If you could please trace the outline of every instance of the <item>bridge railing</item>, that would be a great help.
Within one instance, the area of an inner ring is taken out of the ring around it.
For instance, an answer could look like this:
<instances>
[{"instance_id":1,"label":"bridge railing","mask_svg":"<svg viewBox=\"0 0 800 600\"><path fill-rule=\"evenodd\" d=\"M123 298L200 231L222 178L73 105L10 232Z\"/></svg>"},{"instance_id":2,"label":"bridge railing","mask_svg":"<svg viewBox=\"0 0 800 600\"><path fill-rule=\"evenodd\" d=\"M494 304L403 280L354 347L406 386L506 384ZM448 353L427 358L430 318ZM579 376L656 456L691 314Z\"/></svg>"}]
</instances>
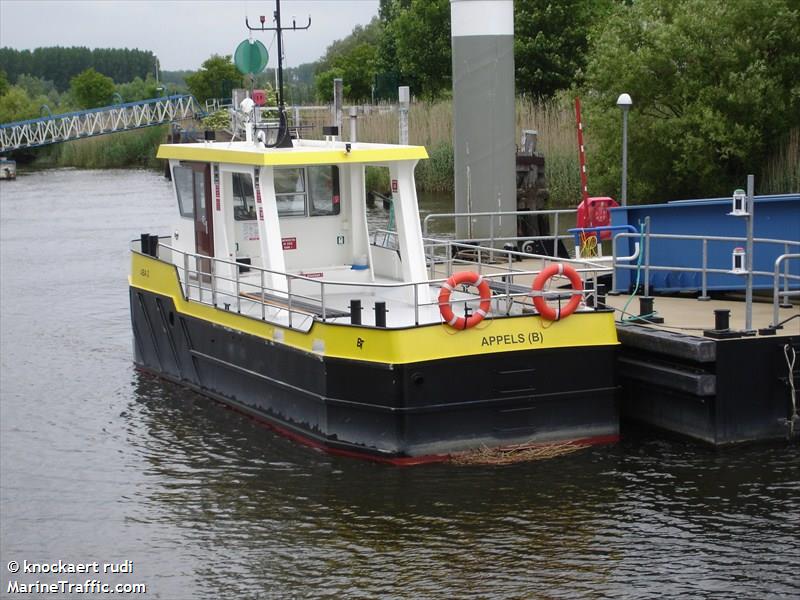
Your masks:
<instances>
[{"instance_id":1,"label":"bridge railing","mask_svg":"<svg viewBox=\"0 0 800 600\"><path fill-rule=\"evenodd\" d=\"M188 119L206 113L192 95L174 95L169 96L55 115L22 121L0 124L0 153L23 148L29 148L87 137L151 126L178 120Z\"/></svg>"}]
</instances>

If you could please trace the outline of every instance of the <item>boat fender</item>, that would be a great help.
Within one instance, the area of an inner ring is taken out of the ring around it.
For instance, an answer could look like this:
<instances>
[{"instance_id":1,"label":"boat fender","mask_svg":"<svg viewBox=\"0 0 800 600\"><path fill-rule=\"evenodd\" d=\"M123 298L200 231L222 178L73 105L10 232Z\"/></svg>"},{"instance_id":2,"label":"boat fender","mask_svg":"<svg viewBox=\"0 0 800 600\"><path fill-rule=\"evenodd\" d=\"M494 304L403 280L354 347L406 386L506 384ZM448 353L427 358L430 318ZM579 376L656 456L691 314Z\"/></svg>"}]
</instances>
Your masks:
<instances>
[{"instance_id":1,"label":"boat fender","mask_svg":"<svg viewBox=\"0 0 800 600\"><path fill-rule=\"evenodd\" d=\"M488 315L491 304L491 292L488 282L477 273L469 271L455 273L442 285L438 299L440 312L445 322L450 326L456 329L465 329L473 327L479 323ZM455 316L450 301L450 296L455 287L462 284L468 284L477 288L481 299L479 307L470 317Z\"/></svg>"},{"instance_id":2,"label":"boat fender","mask_svg":"<svg viewBox=\"0 0 800 600\"><path fill-rule=\"evenodd\" d=\"M532 288L534 292L541 292L549 279L556 275L564 275L569 279L575 292L571 296L569 301L565 307L551 308L542 295L534 295L533 300L535 308L543 318L552 321L557 321L570 315L576 310L580 303L582 298L583 284L580 276L574 268L568 265L559 263L550 265L544 269L538 274L533 283Z\"/></svg>"}]
</instances>

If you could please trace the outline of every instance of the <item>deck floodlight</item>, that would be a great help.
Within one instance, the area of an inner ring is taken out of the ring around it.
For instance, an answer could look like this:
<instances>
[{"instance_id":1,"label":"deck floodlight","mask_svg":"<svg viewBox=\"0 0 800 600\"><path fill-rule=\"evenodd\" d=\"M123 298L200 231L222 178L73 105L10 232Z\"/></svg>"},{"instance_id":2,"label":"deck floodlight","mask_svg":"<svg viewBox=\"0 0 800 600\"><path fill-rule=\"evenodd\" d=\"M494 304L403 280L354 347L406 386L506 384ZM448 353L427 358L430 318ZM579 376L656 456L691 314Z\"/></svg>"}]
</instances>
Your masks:
<instances>
[{"instance_id":1,"label":"deck floodlight","mask_svg":"<svg viewBox=\"0 0 800 600\"><path fill-rule=\"evenodd\" d=\"M745 264L745 258L746 256L745 249L741 247L734 247L732 254L732 272L735 274L742 274L747 272Z\"/></svg>"},{"instance_id":2,"label":"deck floodlight","mask_svg":"<svg viewBox=\"0 0 800 600\"><path fill-rule=\"evenodd\" d=\"M736 189L733 194L732 201L732 211L730 214L733 216L747 216L748 214L746 203L747 203L747 196L745 190L741 189Z\"/></svg>"}]
</instances>

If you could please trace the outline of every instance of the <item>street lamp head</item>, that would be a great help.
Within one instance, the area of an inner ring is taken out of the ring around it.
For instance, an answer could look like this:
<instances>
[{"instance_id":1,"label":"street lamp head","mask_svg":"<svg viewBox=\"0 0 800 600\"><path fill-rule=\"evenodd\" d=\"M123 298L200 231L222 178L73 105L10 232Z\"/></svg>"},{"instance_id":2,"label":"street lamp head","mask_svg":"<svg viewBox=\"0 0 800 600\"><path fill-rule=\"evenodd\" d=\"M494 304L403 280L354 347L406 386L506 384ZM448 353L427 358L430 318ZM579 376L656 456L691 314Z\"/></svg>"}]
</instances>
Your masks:
<instances>
[{"instance_id":1,"label":"street lamp head","mask_svg":"<svg viewBox=\"0 0 800 600\"><path fill-rule=\"evenodd\" d=\"M627 93L623 93L619 95L616 103L622 110L626 110L632 105L632 101L631 96Z\"/></svg>"}]
</instances>

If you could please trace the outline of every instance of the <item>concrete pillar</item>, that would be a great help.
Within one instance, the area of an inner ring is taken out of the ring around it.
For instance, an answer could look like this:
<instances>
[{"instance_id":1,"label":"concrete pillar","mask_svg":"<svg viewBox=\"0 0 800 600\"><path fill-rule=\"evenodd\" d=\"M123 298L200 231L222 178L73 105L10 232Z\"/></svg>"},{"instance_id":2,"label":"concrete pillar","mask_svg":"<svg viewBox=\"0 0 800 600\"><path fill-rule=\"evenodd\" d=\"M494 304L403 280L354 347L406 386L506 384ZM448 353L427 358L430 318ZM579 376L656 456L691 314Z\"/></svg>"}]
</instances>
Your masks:
<instances>
[{"instance_id":1,"label":"concrete pillar","mask_svg":"<svg viewBox=\"0 0 800 600\"><path fill-rule=\"evenodd\" d=\"M455 163L455 212L488 212L516 210L515 133L515 105L513 35L514 23L513 0L451 0L454 159ZM496 220L492 226L489 219L458 219L456 233L459 238L488 238L492 229L496 236L516 236L516 217L507 216Z\"/></svg>"}]
</instances>

